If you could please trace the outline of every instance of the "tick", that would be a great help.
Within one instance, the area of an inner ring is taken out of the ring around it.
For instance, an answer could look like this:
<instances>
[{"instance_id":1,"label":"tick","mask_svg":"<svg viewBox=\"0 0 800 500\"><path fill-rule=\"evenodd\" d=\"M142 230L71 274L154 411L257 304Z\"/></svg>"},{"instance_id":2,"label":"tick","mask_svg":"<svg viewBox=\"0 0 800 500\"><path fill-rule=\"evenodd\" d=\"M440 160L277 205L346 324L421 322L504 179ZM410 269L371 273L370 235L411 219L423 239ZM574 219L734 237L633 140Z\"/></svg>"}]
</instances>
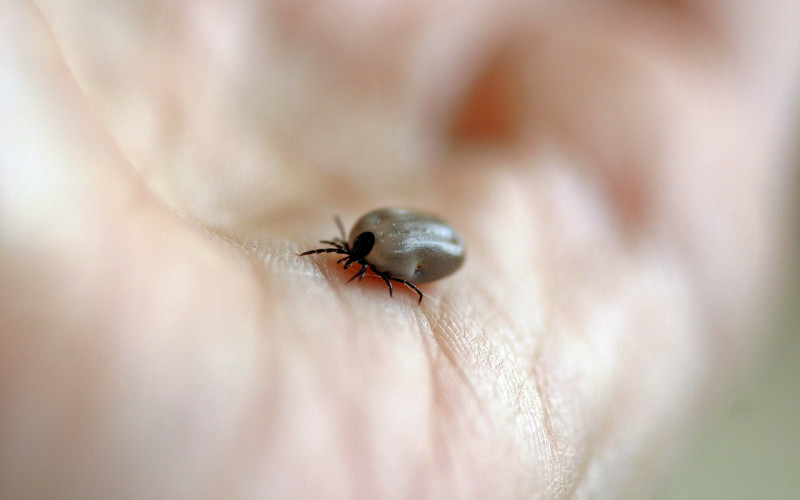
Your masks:
<instances>
[{"instance_id":1,"label":"tick","mask_svg":"<svg viewBox=\"0 0 800 500\"><path fill-rule=\"evenodd\" d=\"M297 255L304 256L320 253L333 253L345 255L336 262L344 264L344 270L355 264L362 266L348 281L352 281L356 278L363 279L369 268L387 284L391 298L393 294L392 281L401 283L414 290L419 296L418 304L422 302L423 294L416 285L441 279L455 272L463 263L465 256L465 245L458 231L442 220L432 215L411 210L398 208L382 208L370 212L363 216L353 225L348 238L341 220L337 215L334 219L342 237L319 241L330 247L310 250Z\"/></svg>"}]
</instances>

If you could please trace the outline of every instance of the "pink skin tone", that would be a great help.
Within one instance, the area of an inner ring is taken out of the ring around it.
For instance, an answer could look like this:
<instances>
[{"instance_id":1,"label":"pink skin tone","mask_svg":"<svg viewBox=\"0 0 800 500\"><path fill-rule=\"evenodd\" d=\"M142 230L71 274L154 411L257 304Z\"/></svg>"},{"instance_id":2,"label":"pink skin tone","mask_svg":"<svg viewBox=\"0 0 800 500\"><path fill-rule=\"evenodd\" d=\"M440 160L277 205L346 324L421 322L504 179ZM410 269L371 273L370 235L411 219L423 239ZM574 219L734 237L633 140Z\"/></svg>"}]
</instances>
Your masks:
<instances>
[{"instance_id":1,"label":"pink skin tone","mask_svg":"<svg viewBox=\"0 0 800 500\"><path fill-rule=\"evenodd\" d=\"M699 1L584 4L495 2L88 2L7 2L0 19L0 498L319 497L624 497L646 491L661 474L720 385L758 351L762 312L773 296L786 242L790 172L787 162L796 102L800 14L797 2ZM335 235L331 217L339 213L348 226L365 211L388 205L416 206L439 215L463 232L468 261L453 277L422 286L425 300L399 286L390 300L379 277L349 284L334 255L298 259L295 254Z\"/></svg>"}]
</instances>

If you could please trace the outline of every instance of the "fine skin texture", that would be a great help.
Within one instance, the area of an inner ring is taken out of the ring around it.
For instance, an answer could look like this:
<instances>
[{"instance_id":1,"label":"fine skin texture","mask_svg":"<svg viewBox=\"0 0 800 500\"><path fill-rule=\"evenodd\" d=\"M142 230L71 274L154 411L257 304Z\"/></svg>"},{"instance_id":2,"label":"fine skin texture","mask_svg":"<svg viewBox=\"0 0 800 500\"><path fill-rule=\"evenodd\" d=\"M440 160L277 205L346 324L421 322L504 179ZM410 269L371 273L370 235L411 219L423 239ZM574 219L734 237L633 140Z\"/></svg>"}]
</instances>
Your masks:
<instances>
[{"instance_id":1,"label":"fine skin texture","mask_svg":"<svg viewBox=\"0 0 800 500\"><path fill-rule=\"evenodd\" d=\"M643 495L685 439L691 422L762 341L757 329L787 242L788 151L796 109L800 15L798 3L696 0L631 2L333 2L8 0L0 15L0 498L610 498ZM425 285L422 306L412 292L388 297L380 278L349 285L334 256L302 259L295 255L329 234L332 213L351 221L375 206L420 206L460 228L470 252L463 268L446 280Z\"/></svg>"}]
</instances>

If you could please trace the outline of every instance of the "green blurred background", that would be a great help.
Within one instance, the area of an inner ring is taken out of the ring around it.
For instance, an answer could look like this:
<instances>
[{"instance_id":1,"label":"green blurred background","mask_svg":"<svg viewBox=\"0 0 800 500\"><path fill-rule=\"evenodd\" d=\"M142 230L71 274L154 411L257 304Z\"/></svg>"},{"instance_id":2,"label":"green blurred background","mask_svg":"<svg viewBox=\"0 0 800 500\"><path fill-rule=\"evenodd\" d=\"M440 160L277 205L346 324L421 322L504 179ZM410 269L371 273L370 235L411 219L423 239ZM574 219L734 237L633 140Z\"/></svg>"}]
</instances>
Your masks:
<instances>
[{"instance_id":1,"label":"green blurred background","mask_svg":"<svg viewBox=\"0 0 800 500\"><path fill-rule=\"evenodd\" d=\"M661 493L661 500L708 499L800 499L800 244L800 217L796 217L794 259L784 300L771 326L775 331L755 369L744 374L745 378L734 382L730 393L712 416L699 430L697 439L687 451L687 455L664 484ZM800 215L800 203L794 202L795 215Z\"/></svg>"}]
</instances>

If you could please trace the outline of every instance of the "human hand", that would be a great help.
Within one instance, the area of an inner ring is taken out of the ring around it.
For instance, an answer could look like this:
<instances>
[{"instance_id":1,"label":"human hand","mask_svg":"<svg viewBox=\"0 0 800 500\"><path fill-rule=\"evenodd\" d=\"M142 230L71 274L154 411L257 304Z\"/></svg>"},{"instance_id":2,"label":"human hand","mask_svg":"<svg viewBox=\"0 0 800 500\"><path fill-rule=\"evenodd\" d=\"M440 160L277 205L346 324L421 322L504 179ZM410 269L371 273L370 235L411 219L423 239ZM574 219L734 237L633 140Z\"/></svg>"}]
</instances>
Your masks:
<instances>
[{"instance_id":1,"label":"human hand","mask_svg":"<svg viewBox=\"0 0 800 500\"><path fill-rule=\"evenodd\" d=\"M614 497L643 488L680 441L684 423L737 361L752 354L756 341L752 326L781 249L781 168L797 59L796 6L700 2L582 7L504 3L370 5L229 2L111 3L11 2L0 16L0 88L2 196L0 218L0 495L4 497L294 497L299 496ZM398 289L392 300L379 278L352 284L331 258L299 259L296 254L335 234L334 213L349 221L382 205L413 205L438 214L460 229L468 241L467 264L457 275L424 287L425 301Z\"/></svg>"}]
</instances>

